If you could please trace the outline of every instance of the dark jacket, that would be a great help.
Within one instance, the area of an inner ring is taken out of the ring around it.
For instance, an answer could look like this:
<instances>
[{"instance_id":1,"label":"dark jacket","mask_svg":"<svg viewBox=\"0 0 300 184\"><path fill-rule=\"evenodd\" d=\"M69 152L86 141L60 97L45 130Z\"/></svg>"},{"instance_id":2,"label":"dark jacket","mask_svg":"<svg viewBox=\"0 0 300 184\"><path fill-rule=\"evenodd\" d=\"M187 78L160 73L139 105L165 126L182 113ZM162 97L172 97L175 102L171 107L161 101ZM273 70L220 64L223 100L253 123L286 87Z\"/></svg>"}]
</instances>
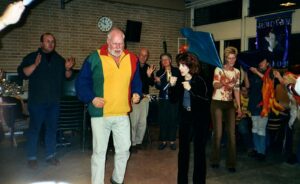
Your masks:
<instances>
[{"instance_id":1,"label":"dark jacket","mask_svg":"<svg viewBox=\"0 0 300 184\"><path fill-rule=\"evenodd\" d=\"M147 74L147 70L149 66L146 62L141 68L141 65L139 66L140 70L140 75L142 83L142 93L145 94L149 94L149 86L153 86L154 84L154 75L152 72L150 79Z\"/></svg>"},{"instance_id":2,"label":"dark jacket","mask_svg":"<svg viewBox=\"0 0 300 184\"><path fill-rule=\"evenodd\" d=\"M18 68L18 73L21 78L29 80L29 95L28 102L33 104L50 103L58 103L61 97L63 81L65 80L65 59L61 56L55 51L48 54L44 53L40 48L35 52L33 52L24 57L23 61ZM29 66L34 63L38 53L42 55L41 61L40 63L30 76L26 76L23 71L24 68Z\"/></svg>"},{"instance_id":3,"label":"dark jacket","mask_svg":"<svg viewBox=\"0 0 300 184\"><path fill-rule=\"evenodd\" d=\"M161 81L160 84L156 83L155 82L155 86L159 91L159 98L162 99L169 99L169 97L168 97L170 92L169 91L170 85L168 81L167 82L167 77L166 73L164 69L161 69L157 71L156 75L158 78L159 76ZM178 78L180 77L180 72L178 68L172 67L171 66L171 70L172 76L174 76Z\"/></svg>"},{"instance_id":4,"label":"dark jacket","mask_svg":"<svg viewBox=\"0 0 300 184\"><path fill-rule=\"evenodd\" d=\"M191 111L194 118L199 120L200 121L203 116L205 116L209 117L210 115L210 111L209 104L210 106L210 101L208 93L208 89L205 80L201 76L197 75L193 76L190 82L191 88L189 92L190 93L191 103ZM170 99L173 101L179 101L180 106L179 104L181 110L183 110L183 101L184 89L182 83L185 80L181 77L179 77L177 83L178 85L173 86L175 87L170 87L169 92L170 90Z\"/></svg>"}]
</instances>

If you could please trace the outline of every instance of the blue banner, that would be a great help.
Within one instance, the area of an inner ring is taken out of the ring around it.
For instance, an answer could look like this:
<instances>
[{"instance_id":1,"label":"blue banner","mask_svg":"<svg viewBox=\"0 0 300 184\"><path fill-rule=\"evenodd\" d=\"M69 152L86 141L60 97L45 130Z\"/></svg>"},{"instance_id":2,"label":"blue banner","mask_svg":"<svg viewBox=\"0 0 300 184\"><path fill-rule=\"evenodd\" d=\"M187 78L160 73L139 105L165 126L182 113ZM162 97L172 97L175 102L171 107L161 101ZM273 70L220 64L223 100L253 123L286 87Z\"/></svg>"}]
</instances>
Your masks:
<instances>
[{"instance_id":1,"label":"blue banner","mask_svg":"<svg viewBox=\"0 0 300 184\"><path fill-rule=\"evenodd\" d=\"M260 50L264 50L269 52L270 58L271 66L275 68L287 68L289 59L289 41L291 32L292 16L293 11L281 13L269 15L265 16L257 17L257 31L256 44L257 42L256 48Z\"/></svg>"}]
</instances>

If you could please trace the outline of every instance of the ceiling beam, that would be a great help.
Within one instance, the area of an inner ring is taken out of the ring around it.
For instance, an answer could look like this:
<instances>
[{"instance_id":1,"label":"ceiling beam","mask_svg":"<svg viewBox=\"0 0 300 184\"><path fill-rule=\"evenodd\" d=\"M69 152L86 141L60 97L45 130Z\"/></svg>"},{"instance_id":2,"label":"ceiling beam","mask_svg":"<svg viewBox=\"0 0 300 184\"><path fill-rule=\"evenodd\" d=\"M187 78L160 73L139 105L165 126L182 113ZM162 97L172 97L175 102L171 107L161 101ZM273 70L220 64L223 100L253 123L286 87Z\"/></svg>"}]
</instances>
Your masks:
<instances>
[{"instance_id":1,"label":"ceiling beam","mask_svg":"<svg viewBox=\"0 0 300 184\"><path fill-rule=\"evenodd\" d=\"M226 2L233 1L231 0L186 0L185 3L185 7L188 8L200 8L209 6L219 4Z\"/></svg>"}]
</instances>

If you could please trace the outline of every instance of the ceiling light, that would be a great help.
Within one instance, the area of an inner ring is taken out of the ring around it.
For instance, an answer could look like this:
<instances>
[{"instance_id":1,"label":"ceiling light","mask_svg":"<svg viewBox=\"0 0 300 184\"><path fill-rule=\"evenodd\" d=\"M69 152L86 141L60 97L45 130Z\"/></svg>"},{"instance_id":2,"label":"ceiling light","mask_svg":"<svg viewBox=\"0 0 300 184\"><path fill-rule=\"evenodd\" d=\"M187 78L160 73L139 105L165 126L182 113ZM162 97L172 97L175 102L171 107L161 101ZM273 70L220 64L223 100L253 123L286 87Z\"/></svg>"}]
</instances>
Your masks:
<instances>
[{"instance_id":1,"label":"ceiling light","mask_svg":"<svg viewBox=\"0 0 300 184\"><path fill-rule=\"evenodd\" d=\"M293 2L287 2L285 3L281 3L280 6L287 7L291 6L295 6L297 4Z\"/></svg>"}]
</instances>

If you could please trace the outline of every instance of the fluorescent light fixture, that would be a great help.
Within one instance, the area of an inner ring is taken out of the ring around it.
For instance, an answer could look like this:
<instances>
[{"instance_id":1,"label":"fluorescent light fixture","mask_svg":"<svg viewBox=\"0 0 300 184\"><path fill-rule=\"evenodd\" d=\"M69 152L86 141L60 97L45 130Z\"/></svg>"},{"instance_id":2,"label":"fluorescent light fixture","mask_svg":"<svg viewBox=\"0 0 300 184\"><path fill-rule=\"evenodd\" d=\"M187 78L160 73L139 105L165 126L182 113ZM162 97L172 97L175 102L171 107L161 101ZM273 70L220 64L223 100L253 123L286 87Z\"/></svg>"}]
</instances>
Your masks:
<instances>
[{"instance_id":1,"label":"fluorescent light fixture","mask_svg":"<svg viewBox=\"0 0 300 184\"><path fill-rule=\"evenodd\" d=\"M286 3L281 3L280 6L287 7L291 6L295 6L297 4L293 2L284 2Z\"/></svg>"}]
</instances>

